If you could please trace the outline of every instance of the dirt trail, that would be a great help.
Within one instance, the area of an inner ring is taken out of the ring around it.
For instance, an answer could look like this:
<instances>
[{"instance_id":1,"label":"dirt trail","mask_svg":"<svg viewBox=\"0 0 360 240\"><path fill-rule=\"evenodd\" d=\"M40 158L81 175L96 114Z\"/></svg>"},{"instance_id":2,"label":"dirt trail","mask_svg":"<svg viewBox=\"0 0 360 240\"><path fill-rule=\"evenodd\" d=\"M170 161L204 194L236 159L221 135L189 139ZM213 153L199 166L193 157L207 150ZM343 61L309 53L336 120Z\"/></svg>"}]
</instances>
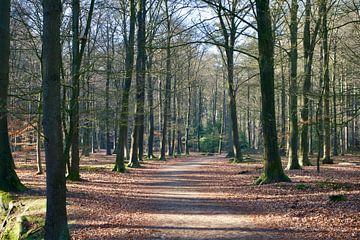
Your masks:
<instances>
[{"instance_id":1,"label":"dirt trail","mask_svg":"<svg viewBox=\"0 0 360 240\"><path fill-rule=\"evenodd\" d=\"M144 216L147 221L147 228L152 231L152 235L148 239L224 239L264 239L261 235L256 233L255 226L251 223L250 216L244 213L239 209L226 203L226 196L211 186L206 180L209 179L209 174L206 170L215 158L211 157L204 157L202 158L191 158L184 160L177 161L160 169L149 177L154 178L144 189L147 194L147 203L148 213Z\"/></svg>"}]
</instances>

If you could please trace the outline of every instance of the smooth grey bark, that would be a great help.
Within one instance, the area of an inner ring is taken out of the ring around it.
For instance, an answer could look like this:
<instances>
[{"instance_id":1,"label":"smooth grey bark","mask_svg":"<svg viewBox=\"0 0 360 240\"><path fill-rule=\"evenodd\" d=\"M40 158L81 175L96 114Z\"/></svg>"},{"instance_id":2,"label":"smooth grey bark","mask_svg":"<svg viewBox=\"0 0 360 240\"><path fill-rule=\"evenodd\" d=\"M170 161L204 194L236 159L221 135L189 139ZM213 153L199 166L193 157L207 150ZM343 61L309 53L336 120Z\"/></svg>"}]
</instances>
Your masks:
<instances>
[{"instance_id":1,"label":"smooth grey bark","mask_svg":"<svg viewBox=\"0 0 360 240\"><path fill-rule=\"evenodd\" d=\"M126 171L124 162L125 160L125 151L127 152L128 127L129 105L129 101L130 91L132 79L134 58L135 33L136 13L136 8L134 0L130 0L130 25L128 39L125 35L125 49L126 53L125 60L125 79L122 98L121 102L120 119L120 126L118 140L118 148L115 165L113 171L122 172Z\"/></svg>"},{"instance_id":2,"label":"smooth grey bark","mask_svg":"<svg viewBox=\"0 0 360 240\"><path fill-rule=\"evenodd\" d=\"M329 55L328 32L327 16L328 11L327 6L328 0L321 0L321 4L320 6L322 18L322 42L324 65L323 63L324 74L323 78L324 84L324 155L322 161L327 164L333 164L333 161L330 155L331 153L331 136L330 113L330 83L329 62L330 58Z\"/></svg>"},{"instance_id":3,"label":"smooth grey bark","mask_svg":"<svg viewBox=\"0 0 360 240\"><path fill-rule=\"evenodd\" d=\"M291 20L290 25L290 40L291 44L290 57L290 76L289 99L289 121L289 131L290 129L289 137L289 141L288 164L287 168L291 170L294 169L301 169L299 162L298 155L298 132L299 134L298 125L298 107L297 88L298 90L297 81L297 73L298 51L297 37L298 33L298 22L297 18L298 6L297 0L291 0L290 15Z\"/></svg>"},{"instance_id":4,"label":"smooth grey bark","mask_svg":"<svg viewBox=\"0 0 360 240\"><path fill-rule=\"evenodd\" d=\"M46 204L45 233L45 239L58 240L70 239L69 231L67 222L66 199L66 181L65 177L66 163L64 157L61 118L61 99L60 92L61 88L60 73L61 50L60 43L60 28L61 22L62 4L60 0L43 0L43 7L43 85L43 122L45 145L46 173L46 196L47 200Z\"/></svg>"},{"instance_id":5,"label":"smooth grey bark","mask_svg":"<svg viewBox=\"0 0 360 240\"><path fill-rule=\"evenodd\" d=\"M311 36L310 28L311 30L311 9L312 5L311 0L306 0L305 11L304 35L303 39L304 57L304 74L303 89L302 98L301 121L300 136L299 157L299 161L301 166L307 166L311 165L309 158L309 152L311 152L310 144L309 139L309 124L312 129L312 121L309 122L309 114L313 114L310 110L310 102L309 95L311 90L312 82L312 69L314 50L316 45L316 41L318 33L320 26L320 18L317 20L313 34ZM310 135L310 139L313 137Z\"/></svg>"},{"instance_id":6,"label":"smooth grey bark","mask_svg":"<svg viewBox=\"0 0 360 240\"><path fill-rule=\"evenodd\" d=\"M146 0L141 0L138 2L137 23L138 21L137 47L136 72L136 95L135 116L132 137L131 149L130 160L128 166L131 167L140 167L140 162L142 159L143 151L142 144L143 146L144 122L144 115L145 93L145 79L146 75L145 71L146 57L146 48L145 50L146 39L145 35L146 31L145 27L146 13Z\"/></svg>"},{"instance_id":7,"label":"smooth grey bark","mask_svg":"<svg viewBox=\"0 0 360 240\"><path fill-rule=\"evenodd\" d=\"M166 139L168 127L168 119L170 118L171 114L170 108L171 88L171 77L172 79L171 72L171 42L172 38L171 31L171 20L169 12L168 1L169 0L165 0L166 23L167 30L166 49L166 66L165 89L165 97L163 111L163 115L162 113L163 118L162 120L163 122L161 140L161 151L160 160L166 160L166 155L165 157L166 149Z\"/></svg>"}]
</instances>

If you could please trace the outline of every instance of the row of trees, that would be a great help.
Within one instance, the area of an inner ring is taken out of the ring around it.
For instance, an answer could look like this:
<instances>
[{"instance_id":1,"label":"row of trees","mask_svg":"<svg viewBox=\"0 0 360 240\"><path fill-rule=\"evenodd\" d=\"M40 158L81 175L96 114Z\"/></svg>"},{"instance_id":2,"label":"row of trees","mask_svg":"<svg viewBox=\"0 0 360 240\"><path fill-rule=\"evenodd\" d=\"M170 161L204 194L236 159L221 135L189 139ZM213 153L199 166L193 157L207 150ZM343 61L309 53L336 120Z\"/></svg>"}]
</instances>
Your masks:
<instances>
[{"instance_id":1,"label":"row of trees","mask_svg":"<svg viewBox=\"0 0 360 240\"><path fill-rule=\"evenodd\" d=\"M264 171L256 183L261 184L288 180L281 164L280 153L288 153L288 169L296 169L311 164L309 155L316 150L324 163L332 163L331 148L335 154L359 148L358 83L356 68L358 64L359 6L356 1L307 0L301 4L297 1L277 1L257 0L253 2L237 0L161 1L150 0L96 1L43 1L42 5L37 1L12 1L10 22L10 0L1 0L0 27L0 59L4 64L0 66L0 189L9 191L25 189L15 172L9 141L9 130L15 142L20 141L21 129L30 125L35 129L34 140L37 146L38 172L42 173L41 150L44 141L47 178L47 197L46 238L51 239L68 238L65 201L65 174L72 181L80 181L80 154L86 156L105 147L107 156L116 153L114 171L125 172L125 160L129 160L128 167L139 167L145 156L152 159L157 151L161 160L192 151L226 152L237 162L243 161L242 151L252 149L264 151ZM8 127L7 118L12 120Z\"/></svg>"}]
</instances>

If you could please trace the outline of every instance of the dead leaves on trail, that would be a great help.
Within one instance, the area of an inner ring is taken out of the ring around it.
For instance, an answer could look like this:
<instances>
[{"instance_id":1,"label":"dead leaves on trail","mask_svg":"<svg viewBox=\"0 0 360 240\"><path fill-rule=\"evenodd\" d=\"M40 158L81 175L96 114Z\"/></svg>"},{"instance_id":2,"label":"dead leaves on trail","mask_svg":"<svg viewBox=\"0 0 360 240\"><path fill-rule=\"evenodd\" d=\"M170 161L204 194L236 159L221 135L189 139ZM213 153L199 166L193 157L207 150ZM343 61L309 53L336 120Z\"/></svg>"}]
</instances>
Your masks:
<instances>
[{"instance_id":1,"label":"dead leaves on trail","mask_svg":"<svg viewBox=\"0 0 360 240\"><path fill-rule=\"evenodd\" d=\"M231 164L223 157L213 158L210 164L201 165L198 170L191 173L191 180L188 184L201 184L200 192L205 190L220 193L224 196L216 200L231 207L237 214L250 215L255 229L265 239L360 239L360 165L336 164L322 167L322 172L318 175L315 167L307 167L303 170L285 171L293 182L259 186L254 185L254 181L261 174L261 165L258 161L238 164ZM145 190L145 186L151 186L156 192L157 181L161 182L161 178L157 176L159 170L165 165L175 165L180 161L187 161L186 157L175 159L166 162L154 161L146 161L140 169L132 169L126 174L121 174L111 171L115 156L104 156L104 153L99 153L89 158L82 158L81 176L85 181L67 183L68 193L68 218L73 239L158 239L157 230L146 228L146 223L153 219L145 219L146 214L153 211L153 207L147 204L151 194ZM25 163L17 163L20 179L33 190L24 194L37 195L44 195L45 177L36 175L35 161ZM360 157L352 157L338 160L359 163ZM343 201L332 201L330 197L335 195L344 196Z\"/></svg>"}]
</instances>

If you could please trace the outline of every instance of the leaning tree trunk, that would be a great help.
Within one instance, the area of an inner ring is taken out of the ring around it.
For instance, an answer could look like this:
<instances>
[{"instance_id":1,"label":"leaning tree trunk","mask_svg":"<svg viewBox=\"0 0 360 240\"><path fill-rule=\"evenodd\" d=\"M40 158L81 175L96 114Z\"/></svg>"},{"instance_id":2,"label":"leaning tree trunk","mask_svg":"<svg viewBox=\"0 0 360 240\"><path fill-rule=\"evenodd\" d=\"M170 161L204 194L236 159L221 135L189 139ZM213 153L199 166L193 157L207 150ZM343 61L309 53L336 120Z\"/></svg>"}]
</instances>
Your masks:
<instances>
[{"instance_id":1,"label":"leaning tree trunk","mask_svg":"<svg viewBox=\"0 0 360 240\"><path fill-rule=\"evenodd\" d=\"M260 79L262 102L262 112L261 116L264 144L264 165L263 172L256 182L258 184L271 183L275 182L290 181L290 180L284 173L279 153L277 141L276 118L275 114L274 73L274 44L272 30L271 16L269 6L269 0L256 0L257 19L258 27L258 37L259 59Z\"/></svg>"},{"instance_id":2,"label":"leaning tree trunk","mask_svg":"<svg viewBox=\"0 0 360 240\"><path fill-rule=\"evenodd\" d=\"M65 172L66 168L63 150L62 128L61 121L61 100L60 91L61 87L60 74L60 61L61 57L60 36L60 32L62 5L61 0L43 0L43 67L44 74L43 79L43 124L45 140L46 176L46 194L47 200L46 204L45 235L45 239L61 240L66 239L70 239L69 231L67 222L66 201L66 185Z\"/></svg>"},{"instance_id":3,"label":"leaning tree trunk","mask_svg":"<svg viewBox=\"0 0 360 240\"><path fill-rule=\"evenodd\" d=\"M14 161L12 155L9 141L7 113L8 86L9 84L9 68L10 46L10 0L1 0L0 3L1 6L0 11L0 81L0 190L7 191L20 191L26 189L21 183L15 171L14 165Z\"/></svg>"},{"instance_id":4,"label":"leaning tree trunk","mask_svg":"<svg viewBox=\"0 0 360 240\"><path fill-rule=\"evenodd\" d=\"M290 142L288 157L288 164L287 168L291 170L294 169L301 169L298 158L298 123L297 88L297 61L298 57L297 42L297 36L298 26L297 17L298 7L297 0L292 0L291 5L291 9L290 38L291 42L290 61L290 90L289 108L290 112L290 124L289 122L290 129L290 133L289 144Z\"/></svg>"}]
</instances>

